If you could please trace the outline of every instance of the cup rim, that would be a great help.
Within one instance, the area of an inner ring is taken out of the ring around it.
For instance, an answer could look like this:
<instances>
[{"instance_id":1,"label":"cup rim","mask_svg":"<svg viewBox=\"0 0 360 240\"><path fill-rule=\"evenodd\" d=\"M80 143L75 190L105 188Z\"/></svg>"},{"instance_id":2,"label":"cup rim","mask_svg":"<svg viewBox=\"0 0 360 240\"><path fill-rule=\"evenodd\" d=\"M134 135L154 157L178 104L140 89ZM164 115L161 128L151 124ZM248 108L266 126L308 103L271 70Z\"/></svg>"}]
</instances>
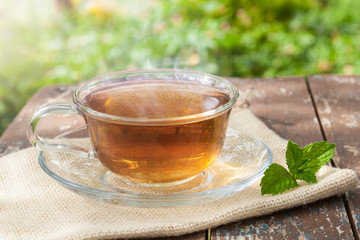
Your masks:
<instances>
[{"instance_id":1,"label":"cup rim","mask_svg":"<svg viewBox=\"0 0 360 240\"><path fill-rule=\"evenodd\" d=\"M121 71L105 74L95 77L80 84L75 90L73 94L73 101L80 111L88 114L95 118L111 122L121 122L122 124L149 125L161 125L165 124L168 125L198 122L215 117L231 109L237 101L239 97L239 91L231 82L221 77L206 73L190 70L162 68L156 68L152 69L141 69ZM210 78L223 83L231 90L232 96L228 102L214 109L204 112L184 116L167 118L152 118L148 119L129 117L118 116L109 114L94 110L84 105L79 98L82 91L88 87L110 79L115 76L136 74L155 73L155 72L170 73L175 73L194 74L206 78Z\"/></svg>"}]
</instances>

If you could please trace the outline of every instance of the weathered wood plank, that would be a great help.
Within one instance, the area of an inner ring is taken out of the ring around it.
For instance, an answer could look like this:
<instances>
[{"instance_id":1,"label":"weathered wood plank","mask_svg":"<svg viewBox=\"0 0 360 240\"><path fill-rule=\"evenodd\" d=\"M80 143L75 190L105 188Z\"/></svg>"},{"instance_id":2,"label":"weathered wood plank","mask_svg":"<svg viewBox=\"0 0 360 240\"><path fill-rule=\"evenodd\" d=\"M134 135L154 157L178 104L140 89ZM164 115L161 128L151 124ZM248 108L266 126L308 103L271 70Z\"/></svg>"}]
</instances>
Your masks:
<instances>
[{"instance_id":1,"label":"weathered wood plank","mask_svg":"<svg viewBox=\"0 0 360 240\"><path fill-rule=\"evenodd\" d=\"M321 123L327 140L337 144L336 149L336 155L334 159L336 165L342 168L349 168L356 171L360 175L360 76L313 76L309 77L309 82L316 104ZM360 190L348 192L348 197L355 227L358 235L360 231Z\"/></svg>"},{"instance_id":2,"label":"weathered wood plank","mask_svg":"<svg viewBox=\"0 0 360 240\"><path fill-rule=\"evenodd\" d=\"M0 156L8 154L30 146L26 133L27 123L28 120L33 111L38 107L44 104L55 103L72 103L72 93L74 89L74 85L56 85L54 86L49 86L39 90L27 103L8 127L0 138ZM80 117L64 115L55 115L53 116L48 116L52 119L48 119L49 124L43 125L42 133L46 136L55 136L64 131L64 128L54 126L67 126L66 130L75 128L80 126L84 123L79 120ZM169 240L191 240L206 239L208 230L205 230L182 236L176 237L159 238L164 240L168 239Z\"/></svg>"},{"instance_id":3,"label":"weathered wood plank","mask_svg":"<svg viewBox=\"0 0 360 240\"><path fill-rule=\"evenodd\" d=\"M44 104L49 103L66 103L71 102L71 98L74 86L70 85L56 85L42 88L32 97L17 115L12 122L0 137L0 156L28 147L31 145L28 140L26 135L27 123L30 116L35 109ZM49 130L51 130L51 125L49 125ZM54 131L55 134L59 132Z\"/></svg>"},{"instance_id":4,"label":"weathered wood plank","mask_svg":"<svg viewBox=\"0 0 360 240\"><path fill-rule=\"evenodd\" d=\"M321 132L307 87L305 79L301 77L290 77L292 78L270 79L239 79L233 80L242 93L246 96L245 102L255 115L262 119L267 126L286 139L291 139L303 146L311 142L323 140ZM235 239L239 237L242 239L285 239L353 239L353 235L344 204L341 197L333 197L328 199L319 201L308 205L278 212L270 215L253 218L219 227L212 230L211 235L213 239Z\"/></svg>"},{"instance_id":5,"label":"weathered wood plank","mask_svg":"<svg viewBox=\"0 0 360 240\"><path fill-rule=\"evenodd\" d=\"M350 231L346 230L349 224L346 212L342 205L338 203L338 197L332 197L324 201L318 201L314 203L274 213L268 216L253 218L219 227L212 232L212 239L296 239L353 239L353 236Z\"/></svg>"}]
</instances>

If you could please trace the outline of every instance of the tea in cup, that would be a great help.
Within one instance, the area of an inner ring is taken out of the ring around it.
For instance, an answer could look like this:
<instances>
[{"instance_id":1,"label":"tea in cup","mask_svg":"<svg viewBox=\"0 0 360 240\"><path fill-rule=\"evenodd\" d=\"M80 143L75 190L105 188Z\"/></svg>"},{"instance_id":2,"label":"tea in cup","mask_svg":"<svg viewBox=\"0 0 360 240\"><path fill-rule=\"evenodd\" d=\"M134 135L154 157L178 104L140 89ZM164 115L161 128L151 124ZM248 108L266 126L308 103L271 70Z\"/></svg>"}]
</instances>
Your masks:
<instances>
[{"instance_id":1,"label":"tea in cup","mask_svg":"<svg viewBox=\"0 0 360 240\"><path fill-rule=\"evenodd\" d=\"M230 112L239 96L238 91L234 85L227 80L211 75L193 71L172 69L153 69L118 72L100 76L83 83L77 87L73 95L73 105L63 104L44 106L36 110L30 119L28 127L28 136L33 145L44 151L60 151L72 153L85 157L95 157L110 171L124 179L138 183L153 184L173 183L190 179L208 168L217 158L221 151L224 141ZM92 149L87 150L78 146L63 142L59 139L48 139L42 138L36 134L36 126L40 118L52 113L64 113L79 114L84 117L86 122Z\"/></svg>"}]
</instances>

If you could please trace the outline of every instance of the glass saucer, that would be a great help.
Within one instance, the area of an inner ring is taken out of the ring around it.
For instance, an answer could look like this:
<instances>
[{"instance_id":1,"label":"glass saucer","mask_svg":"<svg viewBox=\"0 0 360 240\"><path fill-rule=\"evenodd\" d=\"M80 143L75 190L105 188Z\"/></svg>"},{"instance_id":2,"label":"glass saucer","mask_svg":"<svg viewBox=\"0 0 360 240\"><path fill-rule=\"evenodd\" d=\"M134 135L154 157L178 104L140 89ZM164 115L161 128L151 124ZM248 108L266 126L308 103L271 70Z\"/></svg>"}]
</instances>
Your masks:
<instances>
[{"instance_id":1,"label":"glass saucer","mask_svg":"<svg viewBox=\"0 0 360 240\"><path fill-rule=\"evenodd\" d=\"M68 153L46 152L41 151L39 155L39 161L40 165L45 172L60 183L65 187L81 195L101 201L116 204L140 207L167 207L185 205L191 205L208 203L231 195L240 192L251 185L260 178L266 169L272 163L272 153L266 144L261 140L251 136L246 135L235 129L229 127L222 152L216 162L210 166L207 170L187 181L171 185L136 185L110 172L102 166L100 162L95 158L81 158ZM57 138L64 138L82 144L89 144L86 127L82 127L62 134Z\"/></svg>"}]
</instances>

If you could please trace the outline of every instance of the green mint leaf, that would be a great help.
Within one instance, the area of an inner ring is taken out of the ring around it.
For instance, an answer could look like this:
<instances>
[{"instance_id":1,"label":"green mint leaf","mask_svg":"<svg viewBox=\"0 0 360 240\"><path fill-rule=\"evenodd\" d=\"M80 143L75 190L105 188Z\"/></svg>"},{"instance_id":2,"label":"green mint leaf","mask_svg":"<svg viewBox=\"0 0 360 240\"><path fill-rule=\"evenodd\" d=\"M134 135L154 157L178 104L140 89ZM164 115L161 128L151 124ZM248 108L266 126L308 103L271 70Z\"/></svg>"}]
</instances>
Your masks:
<instances>
[{"instance_id":1,"label":"green mint leaf","mask_svg":"<svg viewBox=\"0 0 360 240\"><path fill-rule=\"evenodd\" d=\"M293 174L295 173L299 166L301 166L301 149L298 144L295 143L290 140L288 142L286 153L286 163L289 169L289 172Z\"/></svg>"},{"instance_id":2,"label":"green mint leaf","mask_svg":"<svg viewBox=\"0 0 360 240\"><path fill-rule=\"evenodd\" d=\"M270 194L274 195L285 191L295 187L298 186L296 180L285 168L278 164L274 163L272 163L265 172L260 184L261 188L261 193L262 195L266 194Z\"/></svg>"},{"instance_id":3,"label":"green mint leaf","mask_svg":"<svg viewBox=\"0 0 360 240\"><path fill-rule=\"evenodd\" d=\"M309 183L316 183L317 181L315 174L319 169L329 161L334 156L334 152L336 144L330 144L326 141L322 142L317 142L308 145L303 148L301 148L296 144L289 140L287 149L286 154L286 161L290 172L296 179L303 180Z\"/></svg>"}]
</instances>

